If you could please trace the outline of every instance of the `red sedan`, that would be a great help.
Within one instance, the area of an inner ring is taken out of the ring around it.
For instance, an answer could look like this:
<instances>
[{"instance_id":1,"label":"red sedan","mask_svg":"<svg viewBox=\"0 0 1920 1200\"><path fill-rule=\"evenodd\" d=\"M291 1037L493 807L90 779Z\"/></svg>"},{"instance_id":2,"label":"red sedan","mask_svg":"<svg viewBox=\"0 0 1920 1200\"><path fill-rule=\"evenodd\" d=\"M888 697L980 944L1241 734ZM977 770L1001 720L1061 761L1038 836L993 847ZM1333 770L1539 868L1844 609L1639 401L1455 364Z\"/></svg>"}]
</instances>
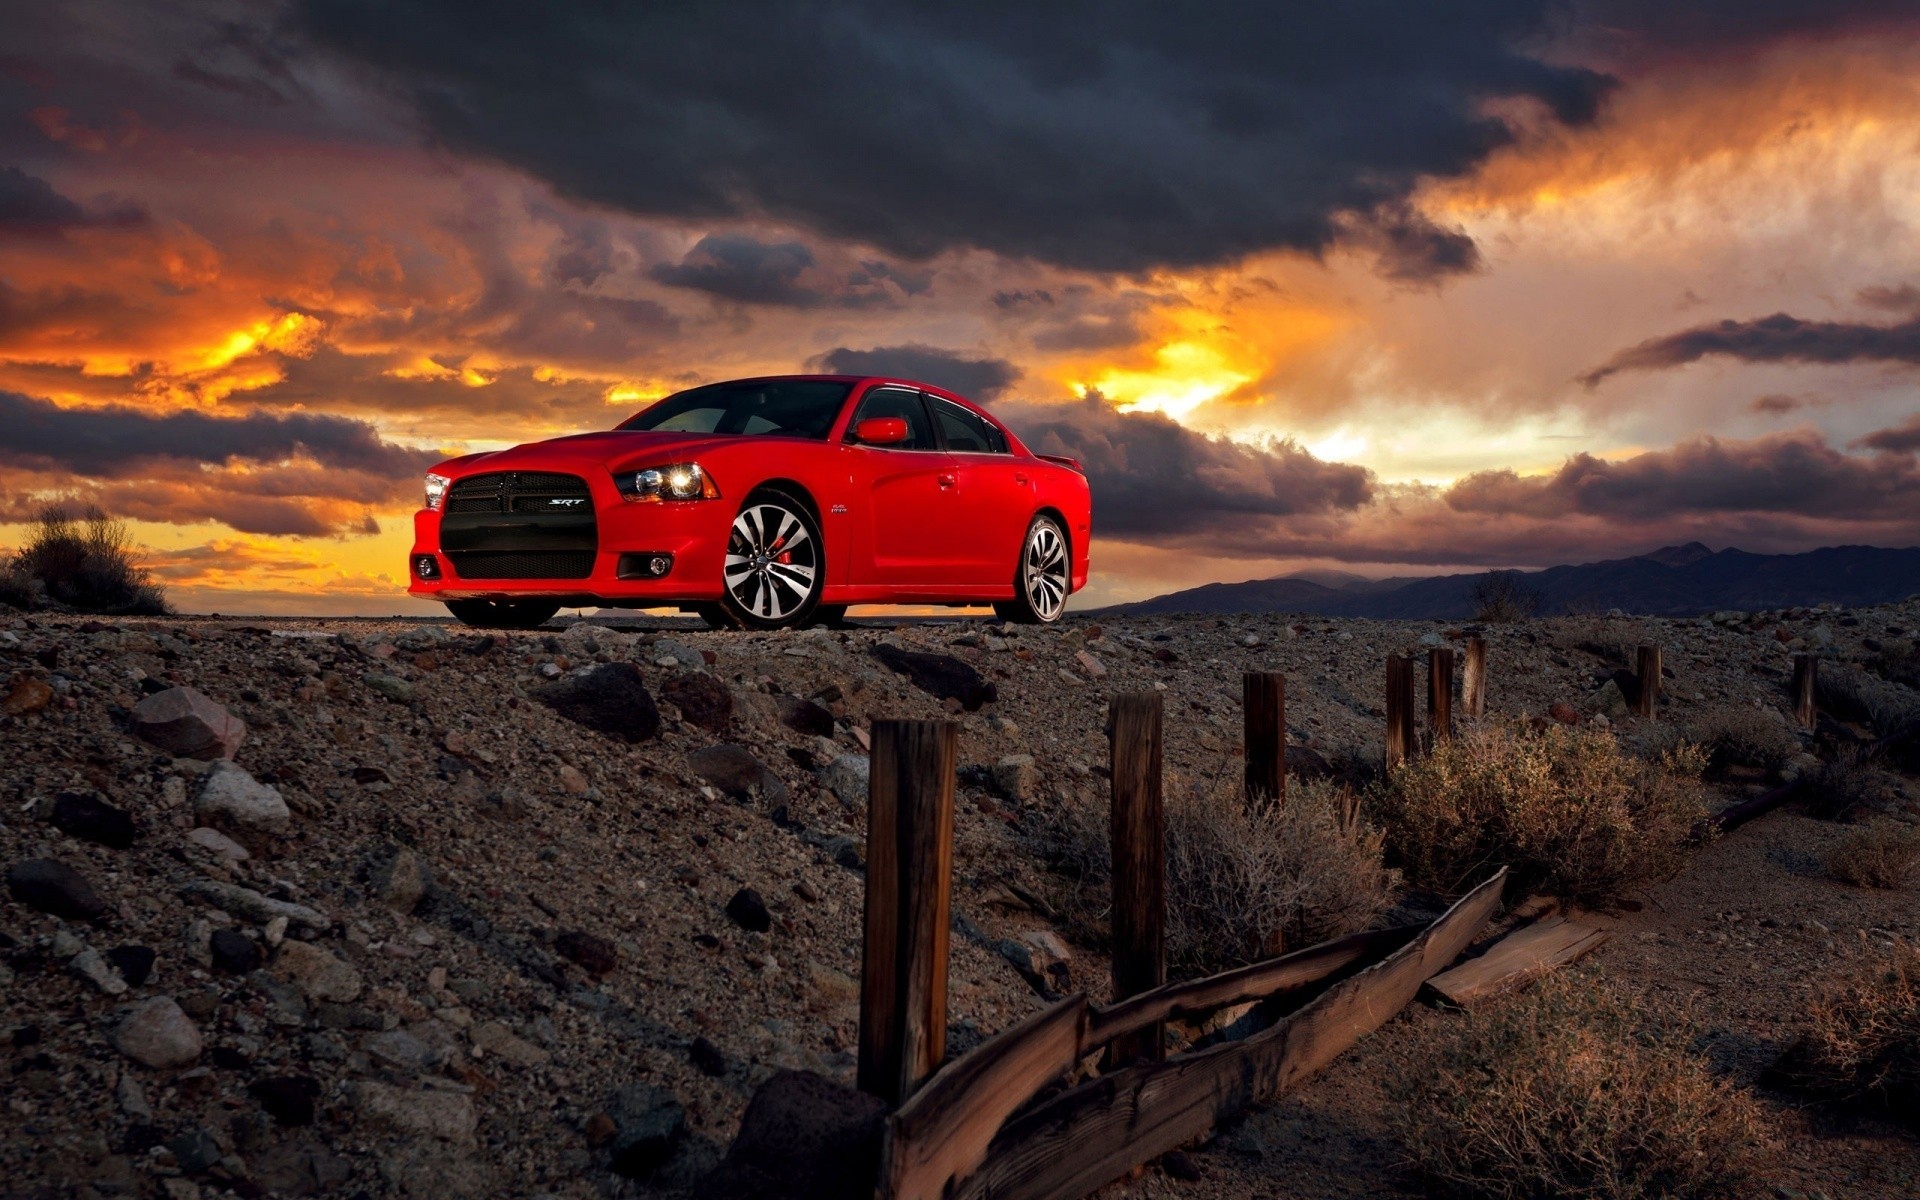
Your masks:
<instances>
[{"instance_id":1,"label":"red sedan","mask_svg":"<svg viewBox=\"0 0 1920 1200\"><path fill-rule=\"evenodd\" d=\"M564 606L639 607L680 606L718 627L779 628L840 619L852 604L990 605L1006 620L1050 624L1087 579L1091 502L1086 477L1073 459L1034 454L986 411L943 389L895 378L783 376L703 385L663 399L615 428L447 460L426 476L426 506L416 514L409 594L439 600L468 625L514 628L536 627Z\"/></svg>"}]
</instances>

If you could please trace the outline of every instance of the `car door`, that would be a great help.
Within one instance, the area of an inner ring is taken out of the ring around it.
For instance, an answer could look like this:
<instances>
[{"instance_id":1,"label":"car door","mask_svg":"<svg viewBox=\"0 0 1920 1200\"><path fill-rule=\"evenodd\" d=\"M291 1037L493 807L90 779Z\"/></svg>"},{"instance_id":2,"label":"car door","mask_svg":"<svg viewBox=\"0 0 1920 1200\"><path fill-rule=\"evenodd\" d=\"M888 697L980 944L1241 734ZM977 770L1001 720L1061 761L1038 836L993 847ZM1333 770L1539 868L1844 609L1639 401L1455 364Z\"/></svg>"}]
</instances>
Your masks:
<instances>
[{"instance_id":1,"label":"car door","mask_svg":"<svg viewBox=\"0 0 1920 1200\"><path fill-rule=\"evenodd\" d=\"M877 586L930 593L960 583L962 572L955 560L957 545L965 540L958 519L955 470L951 458L940 449L938 436L921 394L913 389L882 385L864 394L848 427L845 451L855 459L855 477L864 484L863 513L855 517L864 527L867 555L855 555L850 583ZM907 441L890 445L862 444L854 432L862 420L900 417L908 427Z\"/></svg>"},{"instance_id":2,"label":"car door","mask_svg":"<svg viewBox=\"0 0 1920 1200\"><path fill-rule=\"evenodd\" d=\"M954 491L961 521L968 534L962 553L961 581L977 588L1012 584L1022 540L1035 505L1030 465L1012 455L1006 435L994 423L969 408L929 393L927 400L956 475Z\"/></svg>"}]
</instances>

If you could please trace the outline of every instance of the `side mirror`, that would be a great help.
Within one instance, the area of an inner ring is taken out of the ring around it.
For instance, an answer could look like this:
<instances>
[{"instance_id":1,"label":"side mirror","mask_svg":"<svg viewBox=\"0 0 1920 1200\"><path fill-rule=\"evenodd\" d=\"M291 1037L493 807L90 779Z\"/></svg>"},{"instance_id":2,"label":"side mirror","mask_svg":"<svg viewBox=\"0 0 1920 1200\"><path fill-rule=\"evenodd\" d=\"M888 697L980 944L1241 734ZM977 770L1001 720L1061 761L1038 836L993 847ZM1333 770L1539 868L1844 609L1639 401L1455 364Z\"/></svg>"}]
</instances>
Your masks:
<instances>
[{"instance_id":1,"label":"side mirror","mask_svg":"<svg viewBox=\"0 0 1920 1200\"><path fill-rule=\"evenodd\" d=\"M893 445L906 441L909 433L907 422L901 417L880 417L866 419L856 423L855 436L860 443L876 445Z\"/></svg>"}]
</instances>

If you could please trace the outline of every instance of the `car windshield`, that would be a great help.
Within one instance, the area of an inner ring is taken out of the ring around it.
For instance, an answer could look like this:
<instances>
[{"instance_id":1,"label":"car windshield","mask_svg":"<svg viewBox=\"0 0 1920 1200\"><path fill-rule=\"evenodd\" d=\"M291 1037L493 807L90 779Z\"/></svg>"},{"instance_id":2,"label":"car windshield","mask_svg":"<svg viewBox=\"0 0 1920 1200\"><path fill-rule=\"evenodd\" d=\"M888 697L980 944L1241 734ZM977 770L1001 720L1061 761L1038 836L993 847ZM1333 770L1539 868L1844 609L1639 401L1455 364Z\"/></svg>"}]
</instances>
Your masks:
<instances>
[{"instance_id":1,"label":"car windshield","mask_svg":"<svg viewBox=\"0 0 1920 1200\"><path fill-rule=\"evenodd\" d=\"M707 385L670 396L624 422L618 429L732 435L768 435L826 439L852 386L848 383L812 380L775 380Z\"/></svg>"}]
</instances>

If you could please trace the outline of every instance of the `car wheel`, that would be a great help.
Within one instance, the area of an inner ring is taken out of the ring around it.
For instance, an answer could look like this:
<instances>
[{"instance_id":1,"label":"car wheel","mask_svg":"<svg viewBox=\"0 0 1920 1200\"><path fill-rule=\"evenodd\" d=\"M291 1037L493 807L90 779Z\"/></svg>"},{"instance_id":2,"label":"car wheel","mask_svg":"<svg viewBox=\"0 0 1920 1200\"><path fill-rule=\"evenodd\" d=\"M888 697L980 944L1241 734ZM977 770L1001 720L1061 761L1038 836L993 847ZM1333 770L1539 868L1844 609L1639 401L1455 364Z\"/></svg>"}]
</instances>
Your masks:
<instances>
[{"instance_id":1,"label":"car wheel","mask_svg":"<svg viewBox=\"0 0 1920 1200\"><path fill-rule=\"evenodd\" d=\"M561 607L559 603L537 600L512 601L479 599L446 601L446 606L454 617L468 626L487 629L527 630L539 627L556 614Z\"/></svg>"},{"instance_id":2,"label":"car wheel","mask_svg":"<svg viewBox=\"0 0 1920 1200\"><path fill-rule=\"evenodd\" d=\"M1051 517L1037 516L1028 529L1014 577L1015 596L1013 600L995 603L994 610L1002 619L1023 624L1051 624L1060 618L1070 586L1071 568L1065 535L1058 522Z\"/></svg>"},{"instance_id":3,"label":"car wheel","mask_svg":"<svg viewBox=\"0 0 1920 1200\"><path fill-rule=\"evenodd\" d=\"M805 504L789 493L769 488L750 494L733 522L723 566L723 609L738 625L751 629L775 629L803 626L814 613L824 586L824 564L819 527Z\"/></svg>"}]
</instances>

